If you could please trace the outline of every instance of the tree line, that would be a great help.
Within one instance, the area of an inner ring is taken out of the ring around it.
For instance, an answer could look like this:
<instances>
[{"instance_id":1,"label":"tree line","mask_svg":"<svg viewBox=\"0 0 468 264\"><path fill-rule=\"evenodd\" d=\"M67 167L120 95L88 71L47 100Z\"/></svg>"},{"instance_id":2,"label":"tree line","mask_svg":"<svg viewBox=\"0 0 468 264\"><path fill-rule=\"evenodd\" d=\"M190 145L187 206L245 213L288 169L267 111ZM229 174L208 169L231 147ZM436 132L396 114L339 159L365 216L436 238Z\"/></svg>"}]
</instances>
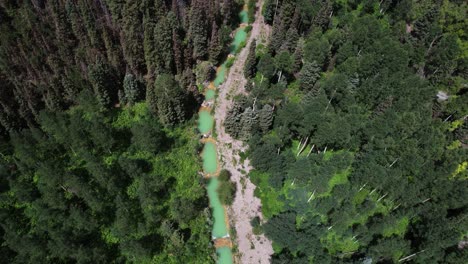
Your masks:
<instances>
[{"instance_id":1,"label":"tree line","mask_svg":"<svg viewBox=\"0 0 468 264\"><path fill-rule=\"evenodd\" d=\"M210 236L211 217L203 181L198 173L201 169L199 155L202 147L195 139L197 134L192 117L203 98L198 87L211 78L215 67L229 51L230 33L239 23L238 14L244 2L234 0L210 1L112 0L66 1L0 1L0 254L2 263L212 263L217 257ZM225 173L221 187L227 190L223 203L231 202L235 189L229 182L229 174Z\"/></svg>"},{"instance_id":2,"label":"tree line","mask_svg":"<svg viewBox=\"0 0 468 264\"><path fill-rule=\"evenodd\" d=\"M200 98L194 67L204 60L215 66L227 51L231 31L238 22L238 12L242 5L235 0L211 1L194 0L189 2L152 0L122 1L105 0L101 1L24 1L20 2L4 1L0 4L0 32L2 44L0 48L0 79L2 87L0 125L3 132L36 125L41 110L62 111L75 104L81 91L85 89L92 90L102 106L108 108L120 104L130 103L139 97L147 100L153 110L157 111L157 101L153 98L160 96L154 87L159 75L170 74L182 88L184 96L190 101L191 97ZM131 78L136 85L130 85L135 92L122 87L125 78Z\"/></svg>"},{"instance_id":3,"label":"tree line","mask_svg":"<svg viewBox=\"0 0 468 264\"><path fill-rule=\"evenodd\" d=\"M462 198L467 187L466 158L467 138L466 47L466 4L460 1L316 1L265 1L262 12L273 31L268 45L251 46L244 70L249 96L237 97L225 121L226 130L233 136L249 143L248 155L255 169L249 176L257 186L256 195L262 199L262 210L268 221L260 226L255 221L255 229L262 229L275 245L272 263L394 263L402 261L417 263L461 263L466 257L467 202ZM436 95L441 92L446 93L446 99Z\"/></svg>"}]
</instances>

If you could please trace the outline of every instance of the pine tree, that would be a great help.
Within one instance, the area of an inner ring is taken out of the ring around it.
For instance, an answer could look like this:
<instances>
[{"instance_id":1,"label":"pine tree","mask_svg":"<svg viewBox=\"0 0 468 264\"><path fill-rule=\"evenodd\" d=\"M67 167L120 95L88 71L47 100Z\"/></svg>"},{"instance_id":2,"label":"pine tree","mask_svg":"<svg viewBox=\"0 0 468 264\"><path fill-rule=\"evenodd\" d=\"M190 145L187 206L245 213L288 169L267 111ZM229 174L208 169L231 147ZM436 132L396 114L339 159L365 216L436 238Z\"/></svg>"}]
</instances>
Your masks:
<instances>
[{"instance_id":1,"label":"pine tree","mask_svg":"<svg viewBox=\"0 0 468 264\"><path fill-rule=\"evenodd\" d=\"M156 80L154 86L159 119L160 119L160 122L166 126L171 126L179 123L185 120L186 116L186 95L179 85L174 79L172 75L162 74Z\"/></svg>"},{"instance_id":2,"label":"pine tree","mask_svg":"<svg viewBox=\"0 0 468 264\"><path fill-rule=\"evenodd\" d=\"M118 92L118 98L120 106L125 106L127 103L127 97L126 99L125 94L123 90L119 89Z\"/></svg>"},{"instance_id":3,"label":"pine tree","mask_svg":"<svg viewBox=\"0 0 468 264\"><path fill-rule=\"evenodd\" d=\"M254 39L251 43L249 47L249 51L248 56L245 63L244 68L244 74L246 78L251 78L255 76L256 64L256 40Z\"/></svg>"},{"instance_id":4,"label":"pine tree","mask_svg":"<svg viewBox=\"0 0 468 264\"><path fill-rule=\"evenodd\" d=\"M140 18L141 14L139 9L139 5L137 1L126 1L122 11L122 21L124 44L123 46L125 59L133 72L141 72L145 64L144 58L144 54L143 39L142 40L143 32L141 26L142 22Z\"/></svg>"},{"instance_id":5,"label":"pine tree","mask_svg":"<svg viewBox=\"0 0 468 264\"><path fill-rule=\"evenodd\" d=\"M125 98L125 102L129 104L129 105L133 105L136 102L141 99L143 92L142 84L136 77L131 74L127 74L124 79L123 88L124 88L123 93L123 94Z\"/></svg>"},{"instance_id":6,"label":"pine tree","mask_svg":"<svg viewBox=\"0 0 468 264\"><path fill-rule=\"evenodd\" d=\"M278 82L280 81L283 73L289 73L291 70L292 62L292 58L291 54L287 51L283 51L276 56L275 57L275 65L278 72Z\"/></svg>"},{"instance_id":7,"label":"pine tree","mask_svg":"<svg viewBox=\"0 0 468 264\"><path fill-rule=\"evenodd\" d=\"M166 17L165 18L160 19L156 25L154 32L155 38L156 48L155 52L156 68L156 74L165 73L173 73L173 62L174 60L172 52L172 31L171 26Z\"/></svg>"},{"instance_id":8,"label":"pine tree","mask_svg":"<svg viewBox=\"0 0 468 264\"><path fill-rule=\"evenodd\" d=\"M265 104L261 110L259 111L258 116L259 122L259 126L263 133L267 133L270 128L273 122L273 106L272 108L269 104Z\"/></svg>"},{"instance_id":9,"label":"pine tree","mask_svg":"<svg viewBox=\"0 0 468 264\"><path fill-rule=\"evenodd\" d=\"M241 124L241 129L238 136L240 140L246 140L250 138L254 132L255 129L258 121L258 115L256 110L250 107L247 107L243 113L242 113L240 126Z\"/></svg>"},{"instance_id":10,"label":"pine tree","mask_svg":"<svg viewBox=\"0 0 468 264\"><path fill-rule=\"evenodd\" d=\"M146 102L148 105L148 107L153 115L156 116L158 112L157 103L157 97L155 93L154 85L154 81L152 80L148 80L146 84L146 92L145 99L146 97Z\"/></svg>"},{"instance_id":11,"label":"pine tree","mask_svg":"<svg viewBox=\"0 0 468 264\"><path fill-rule=\"evenodd\" d=\"M275 71L275 64L273 59L269 53L268 53L264 55L260 58L257 68L258 70L262 75L262 76L268 79L272 77L274 75Z\"/></svg>"},{"instance_id":12,"label":"pine tree","mask_svg":"<svg viewBox=\"0 0 468 264\"><path fill-rule=\"evenodd\" d=\"M203 59L207 54L207 29L206 14L203 8L203 2L194 1L190 13L190 37L193 41L193 57L197 59Z\"/></svg>"},{"instance_id":13,"label":"pine tree","mask_svg":"<svg viewBox=\"0 0 468 264\"><path fill-rule=\"evenodd\" d=\"M217 64L219 58L222 51L222 47L220 41L220 37L218 29L218 27L215 21L213 21L212 28L212 32L209 49L209 57L210 61L214 64Z\"/></svg>"},{"instance_id":14,"label":"pine tree","mask_svg":"<svg viewBox=\"0 0 468 264\"><path fill-rule=\"evenodd\" d=\"M305 62L304 66L303 66L299 75L299 80L301 85L301 89L308 91L312 90L312 89L317 81L320 77L320 74L321 70L317 63L315 61L311 62Z\"/></svg>"},{"instance_id":15,"label":"pine tree","mask_svg":"<svg viewBox=\"0 0 468 264\"><path fill-rule=\"evenodd\" d=\"M281 46L280 49L280 51L287 51L292 52L294 51L297 44L298 38L299 40L299 35L296 28L291 27L288 31L287 31L285 40Z\"/></svg>"},{"instance_id":16,"label":"pine tree","mask_svg":"<svg viewBox=\"0 0 468 264\"><path fill-rule=\"evenodd\" d=\"M303 50L303 46L304 44L302 39L300 39L297 44L296 48L293 55L293 64L291 68L291 72L294 74L296 74L301 70L302 64Z\"/></svg>"},{"instance_id":17,"label":"pine tree","mask_svg":"<svg viewBox=\"0 0 468 264\"><path fill-rule=\"evenodd\" d=\"M271 36L270 38L269 49L271 53L277 52L280 48L284 40L284 36L285 32L283 30L280 17L277 14L274 19Z\"/></svg>"},{"instance_id":18,"label":"pine tree","mask_svg":"<svg viewBox=\"0 0 468 264\"><path fill-rule=\"evenodd\" d=\"M89 77L90 81L93 85L94 91L102 107L106 108L110 106L112 102L110 93L110 89L112 85L110 81L111 74L110 69L100 62L99 62L89 67Z\"/></svg>"},{"instance_id":19,"label":"pine tree","mask_svg":"<svg viewBox=\"0 0 468 264\"><path fill-rule=\"evenodd\" d=\"M174 61L176 69L177 74L178 74L182 73L184 69L184 65L182 43L180 34L178 29L174 28L172 32L173 51L174 57Z\"/></svg>"},{"instance_id":20,"label":"pine tree","mask_svg":"<svg viewBox=\"0 0 468 264\"><path fill-rule=\"evenodd\" d=\"M233 107L227 112L227 115L224 124L226 132L232 136L230 137L237 138L238 138L241 128L241 124L242 106L238 103L234 103Z\"/></svg>"},{"instance_id":21,"label":"pine tree","mask_svg":"<svg viewBox=\"0 0 468 264\"><path fill-rule=\"evenodd\" d=\"M222 7L222 14L224 18L224 24L231 25L233 21L234 15L236 11L236 4L234 0L223 0Z\"/></svg>"},{"instance_id":22,"label":"pine tree","mask_svg":"<svg viewBox=\"0 0 468 264\"><path fill-rule=\"evenodd\" d=\"M274 17L275 10L276 6L276 0L266 0L264 3L262 10L262 15L264 16L265 22L271 25L273 21Z\"/></svg>"},{"instance_id":23,"label":"pine tree","mask_svg":"<svg viewBox=\"0 0 468 264\"><path fill-rule=\"evenodd\" d=\"M146 68L148 74L154 74L156 63L155 51L156 47L155 38L154 31L155 33L155 24L154 20L149 13L148 9L143 18L143 25L145 29L144 31L143 44L144 53Z\"/></svg>"}]
</instances>

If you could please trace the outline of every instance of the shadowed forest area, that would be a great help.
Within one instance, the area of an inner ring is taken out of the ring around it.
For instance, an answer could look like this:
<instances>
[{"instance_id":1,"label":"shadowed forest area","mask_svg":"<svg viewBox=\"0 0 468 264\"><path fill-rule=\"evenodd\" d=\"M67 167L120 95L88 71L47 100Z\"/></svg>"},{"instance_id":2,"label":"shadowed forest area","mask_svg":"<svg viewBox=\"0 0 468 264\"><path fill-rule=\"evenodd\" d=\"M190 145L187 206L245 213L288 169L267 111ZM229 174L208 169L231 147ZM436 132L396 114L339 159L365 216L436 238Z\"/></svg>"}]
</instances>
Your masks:
<instances>
[{"instance_id":1,"label":"shadowed forest area","mask_svg":"<svg viewBox=\"0 0 468 264\"><path fill-rule=\"evenodd\" d=\"M255 231L265 233L273 242L274 253L271 263L422 263L465 263L467 259L466 243L468 226L466 193L467 187L467 97L467 5L465 1L314 1L268 0L262 10L265 20L273 26L269 45L251 46L244 73L249 80L246 88L251 94L238 97L225 122L226 130L233 136L249 143L248 157L256 170L250 173L250 179L257 185L256 194L262 201L262 211L267 221L252 220Z\"/></svg>"},{"instance_id":2,"label":"shadowed forest area","mask_svg":"<svg viewBox=\"0 0 468 264\"><path fill-rule=\"evenodd\" d=\"M171 1L153 0L15 1L1 0L0 5L0 247L0 263L214 263L216 254L211 242L211 217L203 181L200 176L199 146L194 116L202 100L199 87L212 78L217 64L228 54L232 30L239 25L238 15L244 2L231 0L213 0Z\"/></svg>"}]
</instances>

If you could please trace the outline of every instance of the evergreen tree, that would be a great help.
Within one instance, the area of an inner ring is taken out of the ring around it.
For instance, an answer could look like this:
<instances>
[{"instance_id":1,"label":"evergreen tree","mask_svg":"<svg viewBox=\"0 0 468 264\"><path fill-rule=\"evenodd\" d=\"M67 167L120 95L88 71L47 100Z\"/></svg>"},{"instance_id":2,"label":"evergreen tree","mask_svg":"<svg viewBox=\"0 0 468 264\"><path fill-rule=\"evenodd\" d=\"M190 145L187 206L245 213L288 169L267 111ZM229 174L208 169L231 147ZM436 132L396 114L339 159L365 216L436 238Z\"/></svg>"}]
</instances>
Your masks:
<instances>
[{"instance_id":1,"label":"evergreen tree","mask_svg":"<svg viewBox=\"0 0 468 264\"><path fill-rule=\"evenodd\" d=\"M258 119L258 114L256 110L250 107L247 107L244 111L241 116L240 125L241 126L238 137L242 140L248 140L254 133L257 125Z\"/></svg>"},{"instance_id":2,"label":"evergreen tree","mask_svg":"<svg viewBox=\"0 0 468 264\"><path fill-rule=\"evenodd\" d=\"M279 50L281 51L285 51L294 52L297 45L297 43L299 39L299 35L296 28L292 27L287 31L285 38L285 40L282 44Z\"/></svg>"},{"instance_id":3,"label":"evergreen tree","mask_svg":"<svg viewBox=\"0 0 468 264\"><path fill-rule=\"evenodd\" d=\"M190 35L193 41L193 57L197 59L202 59L206 56L208 51L207 48L207 29L206 14L203 8L204 5L202 1L194 1L190 11Z\"/></svg>"},{"instance_id":4,"label":"evergreen tree","mask_svg":"<svg viewBox=\"0 0 468 264\"><path fill-rule=\"evenodd\" d=\"M248 23L250 24L254 22L255 21L256 5L256 1L254 0L248 0L247 4L248 12Z\"/></svg>"},{"instance_id":5,"label":"evergreen tree","mask_svg":"<svg viewBox=\"0 0 468 264\"><path fill-rule=\"evenodd\" d=\"M296 47L294 51L293 58L293 64L291 70L291 71L293 74L297 74L301 69L302 66L303 50L304 41L301 38L298 42Z\"/></svg>"},{"instance_id":6,"label":"evergreen tree","mask_svg":"<svg viewBox=\"0 0 468 264\"><path fill-rule=\"evenodd\" d=\"M289 52L287 51L283 51L275 57L275 65L277 70L278 76L278 82L280 81L283 74L284 73L288 73L291 71L292 59L292 58Z\"/></svg>"},{"instance_id":7,"label":"evergreen tree","mask_svg":"<svg viewBox=\"0 0 468 264\"><path fill-rule=\"evenodd\" d=\"M124 80L123 84L125 100L125 103L132 105L137 102L137 101L142 99L143 91L143 86L141 82L131 74L126 74Z\"/></svg>"},{"instance_id":8,"label":"evergreen tree","mask_svg":"<svg viewBox=\"0 0 468 264\"><path fill-rule=\"evenodd\" d=\"M132 71L138 72L142 70L144 65L144 55L143 40L142 38L143 34L141 24L142 24L140 11L139 7L139 3L136 1L126 1L123 7L122 14L123 30L124 44L124 55L126 60L129 64Z\"/></svg>"},{"instance_id":9,"label":"evergreen tree","mask_svg":"<svg viewBox=\"0 0 468 264\"><path fill-rule=\"evenodd\" d=\"M258 116L259 122L259 126L263 133L264 133L268 132L270 128L273 123L273 107L267 104L266 103L260 111L259 110Z\"/></svg>"},{"instance_id":10,"label":"evergreen tree","mask_svg":"<svg viewBox=\"0 0 468 264\"><path fill-rule=\"evenodd\" d=\"M127 100L125 96L125 94L123 90L118 90L118 99L121 106L123 106L127 104Z\"/></svg>"},{"instance_id":11,"label":"evergreen tree","mask_svg":"<svg viewBox=\"0 0 468 264\"><path fill-rule=\"evenodd\" d=\"M154 84L154 88L158 113L159 118L160 122L166 126L171 126L179 123L185 120L187 114L186 111L186 95L179 85L174 79L171 75L165 74L161 74L156 80Z\"/></svg>"},{"instance_id":12,"label":"evergreen tree","mask_svg":"<svg viewBox=\"0 0 468 264\"><path fill-rule=\"evenodd\" d=\"M243 111L242 106L238 103L234 103L233 107L227 112L226 118L224 122L224 126L227 133L231 135L231 137L236 138L238 138L238 136L241 130L241 120Z\"/></svg>"},{"instance_id":13,"label":"evergreen tree","mask_svg":"<svg viewBox=\"0 0 468 264\"><path fill-rule=\"evenodd\" d=\"M90 81L93 85L94 91L102 107L107 108L111 106L114 97L112 93L114 85L118 85L114 74L109 66L101 62L97 62L97 63L89 67L89 77Z\"/></svg>"},{"instance_id":14,"label":"evergreen tree","mask_svg":"<svg viewBox=\"0 0 468 264\"><path fill-rule=\"evenodd\" d=\"M155 51L156 69L156 74L165 73L172 73L174 66L173 67L174 57L172 51L172 35L173 29L172 31L171 25L166 17L161 18L155 26L154 32L156 47Z\"/></svg>"},{"instance_id":15,"label":"evergreen tree","mask_svg":"<svg viewBox=\"0 0 468 264\"><path fill-rule=\"evenodd\" d=\"M230 25L234 22L233 19L236 13L236 4L234 0L223 0L222 7L222 15L224 19L224 24Z\"/></svg>"},{"instance_id":16,"label":"evergreen tree","mask_svg":"<svg viewBox=\"0 0 468 264\"><path fill-rule=\"evenodd\" d=\"M249 47L249 51L244 67L244 74L246 78L251 78L255 76L256 64L256 40L254 39L251 43Z\"/></svg>"},{"instance_id":17,"label":"evergreen tree","mask_svg":"<svg viewBox=\"0 0 468 264\"><path fill-rule=\"evenodd\" d=\"M267 53L261 57L257 66L258 72L260 72L264 77L268 79L272 77L274 77L273 76L275 72L275 64L273 59L270 54Z\"/></svg>"},{"instance_id":18,"label":"evergreen tree","mask_svg":"<svg viewBox=\"0 0 468 264\"><path fill-rule=\"evenodd\" d=\"M210 60L213 64L217 64L222 51L222 48L220 40L220 35L218 31L218 27L215 21L213 21L212 28L212 32L209 49L209 58Z\"/></svg>"},{"instance_id":19,"label":"evergreen tree","mask_svg":"<svg viewBox=\"0 0 468 264\"><path fill-rule=\"evenodd\" d=\"M316 83L320 77L321 68L320 70L320 68L315 61L311 62L305 62L299 74L299 80L301 85L301 89L308 91L311 91Z\"/></svg>"},{"instance_id":20,"label":"evergreen tree","mask_svg":"<svg viewBox=\"0 0 468 264\"><path fill-rule=\"evenodd\" d=\"M276 7L276 2L278 1L272 0L266 0L262 8L262 15L264 16L265 22L271 25L273 21Z\"/></svg>"},{"instance_id":21,"label":"evergreen tree","mask_svg":"<svg viewBox=\"0 0 468 264\"><path fill-rule=\"evenodd\" d=\"M184 62L183 57L184 55L183 50L181 37L178 29L174 28L172 32L173 51L174 57L174 61L177 73L180 74L183 72L184 68Z\"/></svg>"}]
</instances>

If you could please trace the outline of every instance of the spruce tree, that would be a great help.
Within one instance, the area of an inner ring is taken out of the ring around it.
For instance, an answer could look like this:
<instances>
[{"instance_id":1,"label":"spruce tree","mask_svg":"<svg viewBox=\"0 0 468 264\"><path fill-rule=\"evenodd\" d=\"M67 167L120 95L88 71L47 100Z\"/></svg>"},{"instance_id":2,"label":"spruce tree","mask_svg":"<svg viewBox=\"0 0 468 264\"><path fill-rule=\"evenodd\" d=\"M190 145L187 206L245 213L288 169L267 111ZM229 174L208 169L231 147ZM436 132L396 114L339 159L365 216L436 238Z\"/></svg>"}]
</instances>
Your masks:
<instances>
[{"instance_id":1,"label":"spruce tree","mask_svg":"<svg viewBox=\"0 0 468 264\"><path fill-rule=\"evenodd\" d=\"M259 111L258 116L259 122L259 126L263 133L267 133L270 128L273 122L273 107L268 104L265 104L261 110Z\"/></svg>"},{"instance_id":2,"label":"spruce tree","mask_svg":"<svg viewBox=\"0 0 468 264\"><path fill-rule=\"evenodd\" d=\"M222 51L222 47L220 41L220 37L218 29L218 27L215 21L213 21L211 38L209 48L209 59L213 64L217 64L218 62L219 57Z\"/></svg>"},{"instance_id":3,"label":"spruce tree","mask_svg":"<svg viewBox=\"0 0 468 264\"><path fill-rule=\"evenodd\" d=\"M258 70L263 76L264 77L268 79L272 77L274 75L275 71L275 65L274 61L272 57L269 53L267 53L260 58L257 68Z\"/></svg>"},{"instance_id":4,"label":"spruce tree","mask_svg":"<svg viewBox=\"0 0 468 264\"><path fill-rule=\"evenodd\" d=\"M241 129L241 124L242 106L238 103L234 103L233 107L227 112L227 115L224 124L226 132L232 136L230 137L237 138Z\"/></svg>"},{"instance_id":5,"label":"spruce tree","mask_svg":"<svg viewBox=\"0 0 468 264\"><path fill-rule=\"evenodd\" d=\"M256 110L250 107L247 107L243 113L242 113L240 126L241 126L238 137L242 140L248 140L252 135L255 131L255 129L257 125L258 119L258 115Z\"/></svg>"},{"instance_id":6,"label":"spruce tree","mask_svg":"<svg viewBox=\"0 0 468 264\"><path fill-rule=\"evenodd\" d=\"M172 75L162 74L156 80L154 86L159 119L160 119L160 122L166 126L171 126L179 123L185 120L186 114L186 95L179 85L174 79Z\"/></svg>"},{"instance_id":7,"label":"spruce tree","mask_svg":"<svg viewBox=\"0 0 468 264\"><path fill-rule=\"evenodd\" d=\"M205 11L201 2L194 1L190 11L190 36L193 42L193 57L197 59L203 59L207 54L207 30L206 15Z\"/></svg>"},{"instance_id":8,"label":"spruce tree","mask_svg":"<svg viewBox=\"0 0 468 264\"><path fill-rule=\"evenodd\" d=\"M251 78L255 76L256 64L256 40L254 39L251 43L249 47L249 51L244 67L244 74L246 78Z\"/></svg>"},{"instance_id":9,"label":"spruce tree","mask_svg":"<svg viewBox=\"0 0 468 264\"><path fill-rule=\"evenodd\" d=\"M163 73L173 73L173 67L174 57L172 51L172 32L171 25L165 17L158 21L154 30L155 39L156 47L155 53L156 65L156 74Z\"/></svg>"},{"instance_id":10,"label":"spruce tree","mask_svg":"<svg viewBox=\"0 0 468 264\"><path fill-rule=\"evenodd\" d=\"M222 7L222 14L224 18L224 24L231 25L231 24L233 21L234 15L236 11L236 4L234 0L223 0Z\"/></svg>"},{"instance_id":11,"label":"spruce tree","mask_svg":"<svg viewBox=\"0 0 468 264\"><path fill-rule=\"evenodd\" d=\"M127 74L124 79L124 83L123 83L125 102L129 104L129 105L133 105L136 102L141 99L143 92L143 85L135 76L131 74Z\"/></svg>"},{"instance_id":12,"label":"spruce tree","mask_svg":"<svg viewBox=\"0 0 468 264\"><path fill-rule=\"evenodd\" d=\"M301 85L301 89L308 91L312 90L312 89L317 81L320 77L320 74L321 70L317 63L315 61L311 62L305 62L305 63L300 72L299 76L299 80Z\"/></svg>"},{"instance_id":13,"label":"spruce tree","mask_svg":"<svg viewBox=\"0 0 468 264\"><path fill-rule=\"evenodd\" d=\"M291 72L294 74L297 74L300 70L302 66L303 49L304 41L301 39L300 39L297 44L293 55L293 63L291 68Z\"/></svg>"},{"instance_id":14,"label":"spruce tree","mask_svg":"<svg viewBox=\"0 0 468 264\"><path fill-rule=\"evenodd\" d=\"M112 102L111 94L112 88L116 85L113 74L111 68L107 65L103 64L101 61L89 67L88 73L90 81L93 85L94 91L102 107L106 108L110 106Z\"/></svg>"}]
</instances>

